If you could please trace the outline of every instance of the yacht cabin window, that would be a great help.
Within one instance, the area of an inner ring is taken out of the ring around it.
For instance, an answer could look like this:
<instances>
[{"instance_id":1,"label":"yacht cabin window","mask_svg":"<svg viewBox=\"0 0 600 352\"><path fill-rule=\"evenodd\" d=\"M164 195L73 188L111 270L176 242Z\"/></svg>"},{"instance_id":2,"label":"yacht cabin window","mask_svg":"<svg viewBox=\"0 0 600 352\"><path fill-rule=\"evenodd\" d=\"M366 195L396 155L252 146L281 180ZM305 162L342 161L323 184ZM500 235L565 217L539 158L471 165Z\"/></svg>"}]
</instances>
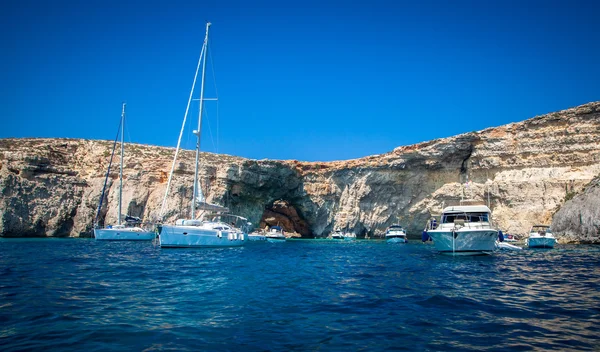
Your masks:
<instances>
[{"instance_id":1,"label":"yacht cabin window","mask_svg":"<svg viewBox=\"0 0 600 352\"><path fill-rule=\"evenodd\" d=\"M466 222L489 222L489 213L482 212L480 213L450 213L442 215L442 223L454 223L455 220L463 220Z\"/></svg>"}]
</instances>

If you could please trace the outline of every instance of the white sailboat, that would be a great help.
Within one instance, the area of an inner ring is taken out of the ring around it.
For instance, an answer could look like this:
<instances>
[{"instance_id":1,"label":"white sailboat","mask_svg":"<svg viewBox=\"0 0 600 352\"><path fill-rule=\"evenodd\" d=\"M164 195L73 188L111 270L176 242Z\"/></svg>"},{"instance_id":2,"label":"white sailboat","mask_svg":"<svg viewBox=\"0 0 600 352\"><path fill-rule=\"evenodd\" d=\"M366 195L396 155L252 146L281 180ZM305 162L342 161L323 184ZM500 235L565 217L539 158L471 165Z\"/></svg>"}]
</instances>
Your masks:
<instances>
[{"instance_id":1,"label":"white sailboat","mask_svg":"<svg viewBox=\"0 0 600 352\"><path fill-rule=\"evenodd\" d=\"M123 180L124 141L124 132L125 112L126 104L123 102L120 126L121 141L120 170L119 178L120 182L119 187L118 210L118 224L101 228L98 227L98 220L104 196L104 192L106 187L106 179L101 197L94 231L94 236L96 240L115 240L136 241L153 240L155 237L155 232L146 230L140 227L141 221L139 218L126 215L125 220L125 224L122 223L122 202ZM107 179L110 171L110 164L106 176ZM114 145L113 147L113 156L114 154Z\"/></svg>"},{"instance_id":2,"label":"white sailboat","mask_svg":"<svg viewBox=\"0 0 600 352\"><path fill-rule=\"evenodd\" d=\"M200 147L203 107L205 99L204 92L206 57L208 48L209 30L211 24L209 21L206 25L206 32L188 102L168 182L161 210L162 217L171 182L183 132L200 67L202 67L199 106L198 128L193 133L197 136L194 181L194 188L191 206L191 219L179 219L173 224L158 224L160 247L219 247L242 246L247 242L247 234L240 228L249 225L246 218L228 213L228 209L219 205L207 203L204 198L198 176L199 167ZM199 210L200 216L196 216ZM241 222L242 226L238 226Z\"/></svg>"}]
</instances>

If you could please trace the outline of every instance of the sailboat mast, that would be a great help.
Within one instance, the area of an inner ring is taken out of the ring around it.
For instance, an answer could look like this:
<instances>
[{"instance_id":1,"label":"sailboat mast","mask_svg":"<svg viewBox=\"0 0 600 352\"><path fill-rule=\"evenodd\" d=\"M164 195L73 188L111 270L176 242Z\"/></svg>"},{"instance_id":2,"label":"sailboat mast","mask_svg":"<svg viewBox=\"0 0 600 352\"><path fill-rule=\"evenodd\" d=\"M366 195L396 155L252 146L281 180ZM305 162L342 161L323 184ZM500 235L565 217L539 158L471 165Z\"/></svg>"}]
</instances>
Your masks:
<instances>
[{"instance_id":1,"label":"sailboat mast","mask_svg":"<svg viewBox=\"0 0 600 352\"><path fill-rule=\"evenodd\" d=\"M124 148L124 125L125 113L126 103L122 104L121 127L121 142L120 165L120 182L119 189L118 212L118 225L121 225L122 219L121 211L122 203L123 178L123 170Z\"/></svg>"},{"instance_id":2,"label":"sailboat mast","mask_svg":"<svg viewBox=\"0 0 600 352\"><path fill-rule=\"evenodd\" d=\"M206 59L208 47L209 29L211 23L207 21L206 28L206 32L203 46L203 50L204 55L202 59L202 69L201 84L199 104L199 110L198 125L197 130L193 131L193 132L197 137L196 151L195 168L194 176L193 193L191 209L191 218L195 220L196 206L196 197L199 185L198 180L199 159L200 153L201 128L204 100L204 87L205 79Z\"/></svg>"}]
</instances>

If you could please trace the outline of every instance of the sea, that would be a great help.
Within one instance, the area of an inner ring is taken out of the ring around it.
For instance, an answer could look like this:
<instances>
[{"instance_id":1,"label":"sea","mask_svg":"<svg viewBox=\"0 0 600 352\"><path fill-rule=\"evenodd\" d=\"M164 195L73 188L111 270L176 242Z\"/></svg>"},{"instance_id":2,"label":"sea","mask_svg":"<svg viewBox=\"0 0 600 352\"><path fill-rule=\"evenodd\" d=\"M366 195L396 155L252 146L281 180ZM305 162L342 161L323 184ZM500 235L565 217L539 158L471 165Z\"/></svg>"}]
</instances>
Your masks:
<instances>
[{"instance_id":1,"label":"sea","mask_svg":"<svg viewBox=\"0 0 600 352\"><path fill-rule=\"evenodd\" d=\"M250 242L245 247L212 249L162 249L153 242L103 242L90 239L0 239L0 350L89 351L600 351L600 246L578 245L559 245L553 249L526 249L522 251L502 251L484 257L452 257L438 254L433 246L416 241L405 244L389 244L381 240L359 240L352 242L336 242L329 240L290 240L284 243Z\"/></svg>"}]
</instances>

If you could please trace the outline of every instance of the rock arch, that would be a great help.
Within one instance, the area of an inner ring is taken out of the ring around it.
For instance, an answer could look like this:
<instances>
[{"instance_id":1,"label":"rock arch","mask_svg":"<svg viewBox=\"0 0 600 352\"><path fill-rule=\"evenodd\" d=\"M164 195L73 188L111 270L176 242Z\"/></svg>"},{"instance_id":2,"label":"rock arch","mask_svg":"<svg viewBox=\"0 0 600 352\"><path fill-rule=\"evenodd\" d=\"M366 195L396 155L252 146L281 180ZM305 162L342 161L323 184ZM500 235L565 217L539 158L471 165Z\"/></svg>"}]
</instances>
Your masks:
<instances>
[{"instance_id":1,"label":"rock arch","mask_svg":"<svg viewBox=\"0 0 600 352\"><path fill-rule=\"evenodd\" d=\"M271 204L266 206L259 223L259 228L263 229L267 227L278 225L282 227L285 231L297 233L300 237L313 237L309 224L301 215L293 204L285 200L276 200Z\"/></svg>"}]
</instances>

